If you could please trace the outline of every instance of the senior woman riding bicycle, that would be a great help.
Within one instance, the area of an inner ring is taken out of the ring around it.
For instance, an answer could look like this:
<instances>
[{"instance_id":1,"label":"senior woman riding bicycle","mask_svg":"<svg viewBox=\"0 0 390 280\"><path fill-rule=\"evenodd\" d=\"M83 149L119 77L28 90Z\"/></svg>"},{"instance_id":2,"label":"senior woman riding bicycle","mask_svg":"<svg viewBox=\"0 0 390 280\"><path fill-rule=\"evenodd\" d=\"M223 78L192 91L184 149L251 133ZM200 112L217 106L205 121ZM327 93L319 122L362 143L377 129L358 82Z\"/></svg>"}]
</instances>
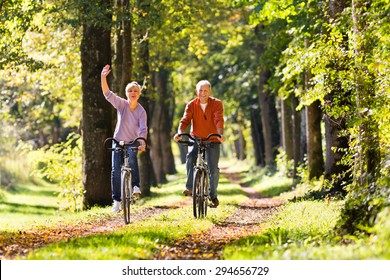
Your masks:
<instances>
[{"instance_id":1,"label":"senior woman riding bicycle","mask_svg":"<svg viewBox=\"0 0 390 280\"><path fill-rule=\"evenodd\" d=\"M111 71L110 66L106 65L102 70L101 75L101 85L103 93L107 101L110 102L117 111L117 122L113 138L114 137L118 142L123 141L128 144L138 137L147 138L147 115L145 109L138 102L141 92L141 86L136 82L129 83L126 87L126 93L127 99L122 98L114 94L109 88L106 77ZM121 190L121 167L124 156L123 151L112 151L112 164L111 183L113 203L113 212L120 212ZM132 180L133 192L136 196L141 194L139 187L140 185L138 162L137 159L137 151L129 150L129 162L132 172ZM144 151L146 146L144 142L136 144L139 150Z\"/></svg>"}]
</instances>

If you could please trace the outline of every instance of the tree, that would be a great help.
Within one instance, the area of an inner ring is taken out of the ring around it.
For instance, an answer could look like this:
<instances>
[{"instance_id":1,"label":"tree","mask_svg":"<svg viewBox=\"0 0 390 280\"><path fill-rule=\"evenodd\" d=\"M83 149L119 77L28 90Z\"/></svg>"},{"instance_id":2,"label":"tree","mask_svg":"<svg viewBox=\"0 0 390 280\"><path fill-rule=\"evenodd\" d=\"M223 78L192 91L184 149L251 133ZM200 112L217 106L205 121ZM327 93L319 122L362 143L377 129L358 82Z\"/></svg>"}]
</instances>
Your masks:
<instances>
[{"instance_id":1,"label":"tree","mask_svg":"<svg viewBox=\"0 0 390 280\"><path fill-rule=\"evenodd\" d=\"M148 20L151 7L150 1L139 1L137 3L137 7L139 10L139 23L137 24L135 33L138 46L136 50L138 59L136 63L138 72L137 77L138 79L143 81L143 91L141 95L140 102L146 110L148 117L148 141L150 145L150 121L152 118L152 113L150 109L152 89L150 66L150 60L148 30L150 22ZM156 185L156 179L150 154L150 150L147 150L139 155L140 171L140 178L141 184L140 188L143 196L149 196L151 186Z\"/></svg>"},{"instance_id":2,"label":"tree","mask_svg":"<svg viewBox=\"0 0 390 280\"><path fill-rule=\"evenodd\" d=\"M355 90L356 110L356 120L354 124L351 128L352 148L355 152L354 157L354 166L353 171L354 181L349 188L345 206L342 210L342 218L339 224L340 230L348 233L352 233L367 226L372 226L379 211L388 205L389 190L388 185L389 180L385 178L381 178L381 173L386 175L386 171L381 171L381 141L384 145L387 142L382 142L378 130L379 126L378 117L382 108L377 108L377 99L382 95L376 90L381 87L376 84L376 76L381 72L371 65L374 63L375 51L375 44L371 44L373 38L381 48L381 41L377 36L383 36L372 30L376 27L375 20L380 22L383 15L381 11L382 5L372 5L368 2L359 0L352 0L352 11L353 33L352 38L353 62L352 66Z\"/></svg>"},{"instance_id":3,"label":"tree","mask_svg":"<svg viewBox=\"0 0 390 280\"><path fill-rule=\"evenodd\" d=\"M87 208L96 205L109 205L112 201L109 175L111 171L110 160L110 153L106 151L103 145L105 139L112 136L112 110L111 106L105 99L101 91L100 82L100 74L104 65L111 64L111 46L110 42L111 32L112 2L104 0L97 0L93 1L84 2L80 8L83 16L82 21L83 30L82 35L81 49L83 105L82 112L83 162L83 183L85 191L84 198L84 203Z\"/></svg>"},{"instance_id":4,"label":"tree","mask_svg":"<svg viewBox=\"0 0 390 280\"><path fill-rule=\"evenodd\" d=\"M280 144L279 124L276 107L276 102L275 97L267 87L267 82L271 75L271 71L264 66L260 66L258 83L258 95L260 107L263 132L265 158L265 162L266 166L272 169L276 167L275 161L277 150ZM262 42L262 39L261 35L263 27L259 25L256 25L255 32L257 35L258 40L256 44L256 50L259 55L264 51L265 46Z\"/></svg>"},{"instance_id":5,"label":"tree","mask_svg":"<svg viewBox=\"0 0 390 280\"><path fill-rule=\"evenodd\" d=\"M377 126L376 120L370 115L370 110L374 107L375 93L374 78L373 74L368 68L366 62L367 58L370 58L372 49L368 38L366 32L368 25L366 19L365 11L369 9L370 3L360 0L352 0L353 36L355 85L356 95L356 102L358 117L362 121L359 127L358 140L360 150L359 155L356 159L356 168L358 179L358 185L363 186L369 186L374 184L378 176L380 157Z\"/></svg>"},{"instance_id":6,"label":"tree","mask_svg":"<svg viewBox=\"0 0 390 280\"><path fill-rule=\"evenodd\" d=\"M347 45L348 36L337 29L342 28L341 22L343 10L347 7L346 1L329 1L328 24L334 28L327 29L331 32L335 27L334 33L342 37L341 43L336 45L334 50L329 51L329 54L333 54L328 57L328 67L334 69L334 73L339 73L332 77L333 82L330 82L333 87L329 94L325 96L324 111L325 132L326 146L325 179L329 181L331 186L329 192L346 194L345 187L352 182L351 172L351 166L343 162L343 159L347 154L349 147L349 134L347 130L347 124L350 114L341 108L352 108L351 100L352 94L350 89L343 88L342 84L343 74L348 71L349 65L342 53L348 52Z\"/></svg>"}]
</instances>

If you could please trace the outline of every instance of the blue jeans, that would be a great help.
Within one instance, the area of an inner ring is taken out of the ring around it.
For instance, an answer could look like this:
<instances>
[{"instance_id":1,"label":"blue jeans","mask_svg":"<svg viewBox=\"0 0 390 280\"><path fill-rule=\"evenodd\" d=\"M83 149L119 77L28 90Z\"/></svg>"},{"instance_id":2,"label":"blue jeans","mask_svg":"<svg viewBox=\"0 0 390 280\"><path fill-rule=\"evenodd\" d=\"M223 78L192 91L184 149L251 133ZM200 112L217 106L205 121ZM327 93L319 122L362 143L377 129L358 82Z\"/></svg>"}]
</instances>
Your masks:
<instances>
[{"instance_id":1,"label":"blue jeans","mask_svg":"<svg viewBox=\"0 0 390 280\"><path fill-rule=\"evenodd\" d=\"M219 178L219 168L218 166L220 154L220 143L214 142L208 144L210 145L206 150L206 161L209 168L210 174L210 193L209 195L211 199L217 198L217 190ZM198 147L196 141L193 146L188 146L188 152L186 158L186 163L187 177L186 188L192 191L193 183L193 175L194 167L196 164L197 159Z\"/></svg>"},{"instance_id":2,"label":"blue jeans","mask_svg":"<svg viewBox=\"0 0 390 280\"><path fill-rule=\"evenodd\" d=\"M121 166L124 159L124 151L112 151L112 161L111 182L112 196L113 200L121 201ZM138 162L137 157L138 151L132 151L128 146L129 160L129 164L132 170L132 186L140 186L139 171ZM114 148L116 147L116 143L113 143L112 147ZM132 147L136 147L140 144L136 144Z\"/></svg>"}]
</instances>

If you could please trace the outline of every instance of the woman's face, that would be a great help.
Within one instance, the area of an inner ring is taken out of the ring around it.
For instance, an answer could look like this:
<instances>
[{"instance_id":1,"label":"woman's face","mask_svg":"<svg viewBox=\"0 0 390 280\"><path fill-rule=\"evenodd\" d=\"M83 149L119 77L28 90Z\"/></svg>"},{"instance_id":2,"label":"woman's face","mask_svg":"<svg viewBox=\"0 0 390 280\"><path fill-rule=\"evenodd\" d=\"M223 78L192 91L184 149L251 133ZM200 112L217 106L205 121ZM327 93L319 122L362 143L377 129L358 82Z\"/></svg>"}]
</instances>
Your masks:
<instances>
[{"instance_id":1,"label":"woman's face","mask_svg":"<svg viewBox=\"0 0 390 280\"><path fill-rule=\"evenodd\" d=\"M127 98L131 101L136 101L138 100L140 96L140 92L139 87L135 86L133 86L128 88L126 94Z\"/></svg>"}]
</instances>

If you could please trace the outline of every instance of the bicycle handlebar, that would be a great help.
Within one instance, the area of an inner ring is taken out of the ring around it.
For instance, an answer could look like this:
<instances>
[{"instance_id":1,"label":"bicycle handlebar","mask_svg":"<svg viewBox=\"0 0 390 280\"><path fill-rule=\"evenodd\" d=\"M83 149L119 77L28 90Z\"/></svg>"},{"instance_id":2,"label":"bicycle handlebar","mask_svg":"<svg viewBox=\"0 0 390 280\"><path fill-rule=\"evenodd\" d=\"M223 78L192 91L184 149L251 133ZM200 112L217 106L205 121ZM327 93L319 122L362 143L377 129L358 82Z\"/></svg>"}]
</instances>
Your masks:
<instances>
[{"instance_id":1,"label":"bicycle handlebar","mask_svg":"<svg viewBox=\"0 0 390 280\"><path fill-rule=\"evenodd\" d=\"M193 136L188 133L180 133L182 134L178 134L178 136L187 136L191 139L195 141L198 141L203 142L208 140L212 137L221 137L221 135L217 133L214 133L210 134L205 138L197 138ZM179 140L178 142L181 143L188 144L191 142L187 141Z\"/></svg>"},{"instance_id":2,"label":"bicycle handlebar","mask_svg":"<svg viewBox=\"0 0 390 280\"><path fill-rule=\"evenodd\" d=\"M146 149L147 147L147 141L146 139L142 137L138 137L134 139L134 140L129 143L125 143L124 141L118 141L114 138L110 137L112 138L107 138L104 142L104 146L105 146L107 150L111 150L111 151L116 149L117 148L107 147L106 144L109 141L113 141L118 145L119 145L121 149L123 149L127 147L131 146L139 140L141 140L145 143ZM138 150L138 147L133 147L130 149L134 150Z\"/></svg>"}]
</instances>

